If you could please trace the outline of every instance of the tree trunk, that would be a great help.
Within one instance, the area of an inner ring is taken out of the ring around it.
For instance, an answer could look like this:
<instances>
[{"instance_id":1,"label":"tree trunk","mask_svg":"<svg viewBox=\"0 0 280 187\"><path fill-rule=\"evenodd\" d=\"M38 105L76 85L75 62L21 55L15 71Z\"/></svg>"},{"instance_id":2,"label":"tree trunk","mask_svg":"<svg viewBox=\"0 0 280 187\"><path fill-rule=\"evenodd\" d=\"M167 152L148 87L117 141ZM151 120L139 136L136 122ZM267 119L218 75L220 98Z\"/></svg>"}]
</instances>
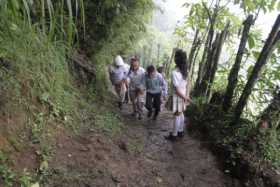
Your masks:
<instances>
[{"instance_id":1,"label":"tree trunk","mask_svg":"<svg viewBox=\"0 0 280 187\"><path fill-rule=\"evenodd\" d=\"M267 108L265 109L260 117L260 124L269 124L267 125L271 128L278 128L280 121L280 92L279 88L277 88L273 98L271 102Z\"/></svg>"},{"instance_id":2,"label":"tree trunk","mask_svg":"<svg viewBox=\"0 0 280 187\"><path fill-rule=\"evenodd\" d=\"M209 70L208 68L207 70L207 65L209 57L209 55L212 55L212 49L214 33L214 28L218 14L219 9L219 5L220 1L215 2L217 3L213 13L212 16L209 10L208 10L205 3L203 3L203 7L204 6L209 18L209 23L210 25L206 40L203 54L199 67L198 76L196 81L193 95L195 96L199 96L201 93L201 89L200 89L202 82L205 72ZM205 63L206 60L206 65Z\"/></svg>"},{"instance_id":3,"label":"tree trunk","mask_svg":"<svg viewBox=\"0 0 280 187\"><path fill-rule=\"evenodd\" d=\"M253 15L249 15L245 21L241 39L240 42L239 48L237 54L234 65L232 66L228 79L228 83L224 99L223 104L223 110L226 111L231 107L232 103L233 94L238 82L238 75L244 52L245 52L246 45L248 38L250 29L253 24L254 20L253 19Z\"/></svg>"},{"instance_id":4,"label":"tree trunk","mask_svg":"<svg viewBox=\"0 0 280 187\"><path fill-rule=\"evenodd\" d=\"M193 59L193 64L190 71L191 75L190 76L191 81L193 84L194 76L195 68L197 60L196 60L200 51L201 44L201 40L199 41L198 41L200 46L199 47L196 51L196 52Z\"/></svg>"},{"instance_id":5,"label":"tree trunk","mask_svg":"<svg viewBox=\"0 0 280 187\"><path fill-rule=\"evenodd\" d=\"M217 33L215 39L215 40L211 48L208 52L208 55L207 60L205 66L205 72L200 85L199 86L198 91L197 89L197 94L201 96L203 95L206 96L207 90L209 84L209 80L211 75L211 70L214 62L214 58L217 50L218 49L218 45L221 33Z\"/></svg>"},{"instance_id":6,"label":"tree trunk","mask_svg":"<svg viewBox=\"0 0 280 187\"><path fill-rule=\"evenodd\" d=\"M199 36L198 38L199 33L199 29L196 29L195 35L192 45L189 55L188 61L189 65L188 68L188 72L190 72L194 63L194 59L195 55L196 52L198 47L199 47Z\"/></svg>"},{"instance_id":7,"label":"tree trunk","mask_svg":"<svg viewBox=\"0 0 280 187\"><path fill-rule=\"evenodd\" d=\"M205 69L208 69L206 68L205 68L207 61L209 54L210 56L209 52L211 51L212 42L213 40L214 30L214 26L212 23L208 32L206 42L205 41L204 49L203 53L202 58L199 64L198 76L195 84L194 91L194 95L196 96L200 95L200 86L203 78L204 72L205 74Z\"/></svg>"},{"instance_id":8,"label":"tree trunk","mask_svg":"<svg viewBox=\"0 0 280 187\"><path fill-rule=\"evenodd\" d=\"M230 23L228 22L225 28L219 36L217 46L217 48L214 55L212 65L208 83L208 87L206 91L206 94L208 98L209 98L211 91L212 85L214 81L215 76L217 71L220 58L223 45L228 34L228 30L230 25Z\"/></svg>"},{"instance_id":9,"label":"tree trunk","mask_svg":"<svg viewBox=\"0 0 280 187\"><path fill-rule=\"evenodd\" d=\"M274 50L275 47L280 38L280 34L279 30L280 24L280 15L278 15L277 20L276 20L267 40L266 40L265 44L257 61L249 78L240 98L237 105L235 109L235 117L233 123L234 124L236 124L239 120L244 109L247 103L249 97L263 67L267 62L267 61Z\"/></svg>"},{"instance_id":10,"label":"tree trunk","mask_svg":"<svg viewBox=\"0 0 280 187\"><path fill-rule=\"evenodd\" d=\"M160 47L161 47L159 43L157 46L157 65L161 64L160 63Z\"/></svg>"},{"instance_id":11,"label":"tree trunk","mask_svg":"<svg viewBox=\"0 0 280 187\"><path fill-rule=\"evenodd\" d=\"M204 66L205 60L207 53L207 47L205 46L208 46L209 41L207 40L204 46L204 50L203 52L202 59L200 61L199 65L198 74L195 85L195 90L197 90L200 84L202 79Z\"/></svg>"},{"instance_id":12,"label":"tree trunk","mask_svg":"<svg viewBox=\"0 0 280 187\"><path fill-rule=\"evenodd\" d=\"M166 66L165 73L167 77L169 76L170 72L171 65L173 61L175 54L175 53L177 49L178 48L173 48L171 56L169 62Z\"/></svg>"}]
</instances>

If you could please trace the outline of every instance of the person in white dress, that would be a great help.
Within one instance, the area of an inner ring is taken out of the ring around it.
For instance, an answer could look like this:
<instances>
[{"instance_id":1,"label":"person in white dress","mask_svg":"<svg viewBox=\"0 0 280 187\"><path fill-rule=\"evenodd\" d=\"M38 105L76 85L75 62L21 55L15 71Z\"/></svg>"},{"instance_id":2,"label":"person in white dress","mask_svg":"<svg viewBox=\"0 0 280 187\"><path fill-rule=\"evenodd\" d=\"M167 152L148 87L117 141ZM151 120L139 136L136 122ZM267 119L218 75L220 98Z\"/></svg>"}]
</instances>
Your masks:
<instances>
[{"instance_id":1,"label":"person in white dress","mask_svg":"<svg viewBox=\"0 0 280 187\"><path fill-rule=\"evenodd\" d=\"M182 50L177 50L175 54L175 61L176 67L172 72L171 76L172 92L172 100L173 98L172 110L174 114L173 129L171 133L166 138L170 140L175 140L179 137L183 137L184 135L184 124L185 126L184 112L186 108L186 103L190 101L190 98L188 97L187 90L187 83L188 85L187 76L187 57L186 53Z\"/></svg>"}]
</instances>

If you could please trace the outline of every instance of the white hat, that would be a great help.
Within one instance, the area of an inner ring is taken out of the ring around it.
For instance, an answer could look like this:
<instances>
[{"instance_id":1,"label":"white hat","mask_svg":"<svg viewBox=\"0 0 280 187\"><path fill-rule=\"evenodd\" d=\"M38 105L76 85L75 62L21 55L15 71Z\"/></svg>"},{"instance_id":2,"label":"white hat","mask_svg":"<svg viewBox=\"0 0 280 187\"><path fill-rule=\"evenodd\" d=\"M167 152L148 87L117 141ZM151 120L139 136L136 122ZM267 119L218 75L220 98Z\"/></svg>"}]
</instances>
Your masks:
<instances>
[{"instance_id":1,"label":"white hat","mask_svg":"<svg viewBox=\"0 0 280 187\"><path fill-rule=\"evenodd\" d=\"M117 66L123 66L124 64L124 62L121 56L119 55L117 55L114 60L114 64Z\"/></svg>"}]
</instances>

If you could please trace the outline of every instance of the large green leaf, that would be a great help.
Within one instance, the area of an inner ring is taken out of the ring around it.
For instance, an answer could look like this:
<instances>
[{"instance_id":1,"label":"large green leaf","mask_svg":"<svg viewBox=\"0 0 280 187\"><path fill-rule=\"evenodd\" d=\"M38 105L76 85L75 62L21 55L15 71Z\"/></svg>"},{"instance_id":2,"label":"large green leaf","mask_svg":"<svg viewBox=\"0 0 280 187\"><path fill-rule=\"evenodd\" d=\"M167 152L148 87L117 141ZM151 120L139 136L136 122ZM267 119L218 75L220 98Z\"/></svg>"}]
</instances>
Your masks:
<instances>
[{"instance_id":1,"label":"large green leaf","mask_svg":"<svg viewBox=\"0 0 280 187\"><path fill-rule=\"evenodd\" d=\"M248 0L244 0L244 5L246 9L250 12L254 10L256 6L255 5L253 2L254 1Z\"/></svg>"},{"instance_id":2,"label":"large green leaf","mask_svg":"<svg viewBox=\"0 0 280 187\"><path fill-rule=\"evenodd\" d=\"M250 48L251 49L255 47L255 42L254 37L250 34L248 38L249 49Z\"/></svg>"}]
</instances>

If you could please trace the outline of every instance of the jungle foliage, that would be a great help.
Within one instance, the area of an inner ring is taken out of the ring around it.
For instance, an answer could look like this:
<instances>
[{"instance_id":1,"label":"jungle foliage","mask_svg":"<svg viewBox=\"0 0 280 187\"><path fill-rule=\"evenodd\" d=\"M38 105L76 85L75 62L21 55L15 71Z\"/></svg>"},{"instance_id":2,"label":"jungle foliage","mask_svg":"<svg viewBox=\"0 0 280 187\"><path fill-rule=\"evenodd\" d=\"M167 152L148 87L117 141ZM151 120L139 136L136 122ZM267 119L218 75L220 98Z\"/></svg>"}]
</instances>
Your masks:
<instances>
[{"instance_id":1,"label":"jungle foliage","mask_svg":"<svg viewBox=\"0 0 280 187\"><path fill-rule=\"evenodd\" d=\"M94 128L104 131L108 134L118 132L121 127L118 117L111 112L104 116L97 110L92 110L92 105L95 101L97 96L105 97L105 92L98 92L106 90L106 79L105 66L111 62L113 56L131 51L137 42L146 31L146 24L151 15L153 4L151 0L129 1L108 0L104 1L94 0L64 0L60 1L48 0L20 0L2 0L0 4L0 88L1 104L0 108L3 119L15 116L23 116L20 124L9 123L4 125L10 134L0 131L1 136L8 139L10 143L20 151L32 144L39 148L35 154L39 155L40 167L36 173L17 173L10 168L14 164L9 159L9 152L0 152L0 181L5 182L5 186L13 186L17 184L28 187L44 182L49 174L48 167L48 161L52 154L52 145L55 141L55 136L61 128L77 132L85 120L85 113L89 116L95 114L95 127L83 125L83 128ZM80 83L80 77L74 76L76 69L74 62L76 51L82 51L87 55L86 62L95 68L94 84L84 86L86 91ZM21 145L23 141L27 145ZM93 121L87 123L93 124Z\"/></svg>"},{"instance_id":2,"label":"jungle foliage","mask_svg":"<svg viewBox=\"0 0 280 187\"><path fill-rule=\"evenodd\" d=\"M197 117L192 118L199 124L204 124L208 130L214 133L219 133L212 136L221 137L221 141L228 138L232 140L235 145L233 149L237 149L241 146L248 144L253 136L259 137L253 140L258 145L258 149L253 149L263 158L270 161L277 166L279 166L279 139L280 135L279 128L279 108L278 104L279 82L279 43L280 31L279 22L280 16L274 18L275 21L270 33L262 33L257 24L259 16L280 9L280 2L276 0L264 1L260 0L232 1L215 0L213 1L203 1L185 4L189 11L184 23L176 28L175 34L181 38L179 41L178 46L186 48L189 52L189 63L192 67L189 70L189 78L192 82L193 86L192 94L195 101L192 107L194 113L189 112ZM212 110L217 112L214 112L211 119L203 114ZM226 32L225 38L219 42L219 39L224 32ZM219 55L219 50L221 50L223 55ZM235 7L233 12L231 7ZM248 148L243 148L247 151Z\"/></svg>"},{"instance_id":3,"label":"jungle foliage","mask_svg":"<svg viewBox=\"0 0 280 187\"><path fill-rule=\"evenodd\" d=\"M86 32L85 36L81 41L81 47L88 55L98 70L95 84L98 94L102 96L106 90L106 84L103 83L107 81L106 75L105 66L112 62L113 57L117 54L133 54L137 46L138 42L145 34L148 21L151 20L152 12L154 6L152 0L129 1L123 0L119 1L115 0L97 1L84 0L85 7L86 23Z\"/></svg>"}]
</instances>

